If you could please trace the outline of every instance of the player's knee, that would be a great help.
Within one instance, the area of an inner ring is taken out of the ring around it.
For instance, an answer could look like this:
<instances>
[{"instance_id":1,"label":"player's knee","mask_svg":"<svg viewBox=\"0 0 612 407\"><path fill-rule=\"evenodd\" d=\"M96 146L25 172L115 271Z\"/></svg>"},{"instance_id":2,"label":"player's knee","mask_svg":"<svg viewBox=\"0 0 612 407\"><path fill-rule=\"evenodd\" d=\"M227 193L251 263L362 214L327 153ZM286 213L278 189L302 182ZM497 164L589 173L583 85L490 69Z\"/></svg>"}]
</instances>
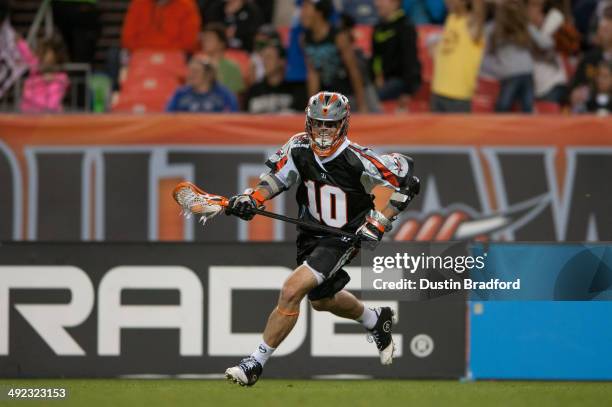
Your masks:
<instances>
[{"instance_id":1,"label":"player's knee","mask_svg":"<svg viewBox=\"0 0 612 407\"><path fill-rule=\"evenodd\" d=\"M304 295L302 288L297 285L286 282L283 286L281 290L279 302L280 304L289 305L294 305L298 304L302 299Z\"/></svg>"},{"instance_id":2,"label":"player's knee","mask_svg":"<svg viewBox=\"0 0 612 407\"><path fill-rule=\"evenodd\" d=\"M315 300L311 300L310 303L313 309L317 311L328 311L330 308L332 300L328 298L324 298L324 299Z\"/></svg>"}]
</instances>

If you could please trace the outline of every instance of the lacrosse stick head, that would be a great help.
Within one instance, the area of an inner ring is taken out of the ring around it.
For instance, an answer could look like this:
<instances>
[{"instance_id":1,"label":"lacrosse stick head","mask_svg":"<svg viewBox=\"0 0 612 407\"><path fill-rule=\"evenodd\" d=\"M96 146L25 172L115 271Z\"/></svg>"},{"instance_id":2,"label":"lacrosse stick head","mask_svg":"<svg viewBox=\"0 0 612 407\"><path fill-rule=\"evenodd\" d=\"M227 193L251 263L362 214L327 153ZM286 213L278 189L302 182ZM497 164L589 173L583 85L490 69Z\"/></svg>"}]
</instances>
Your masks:
<instances>
[{"instance_id":1,"label":"lacrosse stick head","mask_svg":"<svg viewBox=\"0 0 612 407\"><path fill-rule=\"evenodd\" d=\"M228 204L228 198L221 196L207 193L190 182L181 182L173 190L173 197L181 208L181 213L188 218L193 214L200 216L199 220L203 225L208 220L220 213Z\"/></svg>"}]
</instances>

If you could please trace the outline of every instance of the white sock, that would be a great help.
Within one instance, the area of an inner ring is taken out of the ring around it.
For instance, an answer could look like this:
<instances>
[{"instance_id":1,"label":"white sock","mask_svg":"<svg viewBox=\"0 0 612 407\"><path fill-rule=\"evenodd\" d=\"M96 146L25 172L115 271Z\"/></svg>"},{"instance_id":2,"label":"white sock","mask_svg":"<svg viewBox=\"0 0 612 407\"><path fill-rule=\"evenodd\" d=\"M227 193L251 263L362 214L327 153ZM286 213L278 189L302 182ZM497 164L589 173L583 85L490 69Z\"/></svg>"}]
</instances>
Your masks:
<instances>
[{"instance_id":1,"label":"white sock","mask_svg":"<svg viewBox=\"0 0 612 407\"><path fill-rule=\"evenodd\" d=\"M363 314L356 320L359 322L367 329L370 330L374 328L378 319L378 316L374 310L370 308L364 306L364 309Z\"/></svg>"},{"instance_id":2,"label":"white sock","mask_svg":"<svg viewBox=\"0 0 612 407\"><path fill-rule=\"evenodd\" d=\"M275 350L276 349L269 346L264 342L266 341L262 341L251 355L254 358L263 366L264 366L268 359L272 354Z\"/></svg>"}]
</instances>

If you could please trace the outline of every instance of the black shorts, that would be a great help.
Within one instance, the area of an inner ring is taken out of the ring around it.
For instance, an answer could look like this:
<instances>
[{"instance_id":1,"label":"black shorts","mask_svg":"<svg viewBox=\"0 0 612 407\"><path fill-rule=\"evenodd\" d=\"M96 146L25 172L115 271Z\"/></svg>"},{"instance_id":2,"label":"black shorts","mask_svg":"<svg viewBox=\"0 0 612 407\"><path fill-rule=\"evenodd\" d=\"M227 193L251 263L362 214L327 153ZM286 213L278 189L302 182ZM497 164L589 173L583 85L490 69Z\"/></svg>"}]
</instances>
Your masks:
<instances>
[{"instance_id":1,"label":"black shorts","mask_svg":"<svg viewBox=\"0 0 612 407\"><path fill-rule=\"evenodd\" d=\"M358 248L351 242L344 241L340 237L330 236L320 237L308 234L302 233L298 236L297 243L297 264L300 265L306 261L310 267L323 276L324 281L315 288L310 291L308 295L309 300L317 300L325 298L330 298L343 289L350 280L348 273L342 267L350 262L350 260L358 253Z\"/></svg>"}]
</instances>

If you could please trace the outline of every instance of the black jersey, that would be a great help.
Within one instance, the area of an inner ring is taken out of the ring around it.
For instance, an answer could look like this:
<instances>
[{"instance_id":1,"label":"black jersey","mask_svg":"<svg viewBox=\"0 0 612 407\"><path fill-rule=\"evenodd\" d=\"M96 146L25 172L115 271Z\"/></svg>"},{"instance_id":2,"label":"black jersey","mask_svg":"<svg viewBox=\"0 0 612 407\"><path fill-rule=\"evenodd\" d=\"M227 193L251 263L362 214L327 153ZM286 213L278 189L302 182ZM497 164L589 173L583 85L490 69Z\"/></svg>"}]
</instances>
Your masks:
<instances>
[{"instance_id":1,"label":"black jersey","mask_svg":"<svg viewBox=\"0 0 612 407\"><path fill-rule=\"evenodd\" d=\"M308 136L303 132L291 138L287 143L266 162L272 173L287 189L297 183L296 199L299 206L299 218L308 222L319 223L353 232L365 221L366 214L374 207L372 189L379 184L394 188L398 188L398 181L393 169L388 168L392 163L384 162L369 149L346 140L331 157L320 158L311 150ZM308 232L303 229L297 229L301 232ZM318 231L317 235L325 235Z\"/></svg>"}]
</instances>

